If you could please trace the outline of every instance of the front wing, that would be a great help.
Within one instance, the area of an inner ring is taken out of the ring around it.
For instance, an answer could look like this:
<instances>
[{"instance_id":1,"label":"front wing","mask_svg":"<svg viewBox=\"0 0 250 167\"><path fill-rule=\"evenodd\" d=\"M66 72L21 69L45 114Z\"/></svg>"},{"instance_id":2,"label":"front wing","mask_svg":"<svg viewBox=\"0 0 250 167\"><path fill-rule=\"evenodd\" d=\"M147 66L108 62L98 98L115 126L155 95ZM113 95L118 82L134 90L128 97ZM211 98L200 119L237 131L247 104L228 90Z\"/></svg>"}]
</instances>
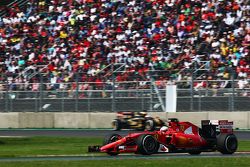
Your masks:
<instances>
[{"instance_id":1,"label":"front wing","mask_svg":"<svg viewBox=\"0 0 250 167\"><path fill-rule=\"evenodd\" d=\"M100 152L100 147L102 146L88 146L88 152Z\"/></svg>"}]
</instances>

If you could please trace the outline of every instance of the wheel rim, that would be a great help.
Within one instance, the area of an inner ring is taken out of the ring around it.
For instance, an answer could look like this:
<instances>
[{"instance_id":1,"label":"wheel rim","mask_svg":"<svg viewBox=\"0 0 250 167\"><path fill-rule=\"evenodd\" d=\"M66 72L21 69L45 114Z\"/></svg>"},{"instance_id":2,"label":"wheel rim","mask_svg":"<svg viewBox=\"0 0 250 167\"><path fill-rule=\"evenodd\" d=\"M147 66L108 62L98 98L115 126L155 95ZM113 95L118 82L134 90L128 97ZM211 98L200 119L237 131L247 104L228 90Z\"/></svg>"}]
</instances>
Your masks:
<instances>
[{"instance_id":1,"label":"wheel rim","mask_svg":"<svg viewBox=\"0 0 250 167\"><path fill-rule=\"evenodd\" d=\"M144 148L147 152L149 152L150 153L155 151L156 147L156 143L153 137L149 136L147 138L146 136L143 142Z\"/></svg>"}]
</instances>

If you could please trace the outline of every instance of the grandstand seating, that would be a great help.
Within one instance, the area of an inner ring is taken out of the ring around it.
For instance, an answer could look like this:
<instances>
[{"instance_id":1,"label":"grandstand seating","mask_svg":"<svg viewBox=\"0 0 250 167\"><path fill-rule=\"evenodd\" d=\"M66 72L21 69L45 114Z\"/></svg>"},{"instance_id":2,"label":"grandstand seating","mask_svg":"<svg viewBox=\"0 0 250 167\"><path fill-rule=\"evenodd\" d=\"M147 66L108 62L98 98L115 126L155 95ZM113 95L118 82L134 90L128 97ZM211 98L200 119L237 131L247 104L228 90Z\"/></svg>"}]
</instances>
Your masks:
<instances>
[{"instance_id":1,"label":"grandstand seating","mask_svg":"<svg viewBox=\"0 0 250 167\"><path fill-rule=\"evenodd\" d=\"M166 80L173 79L186 80L194 68L198 69L205 64L200 62L207 62L208 70L198 74L204 80L227 80L232 76L239 80L238 84L239 88L249 87L250 71L250 58L249 49L250 35L249 4L243 0L112 0L30 0L25 6L20 7L16 5L5 16L0 18L0 70L2 75L0 82L19 83L32 83L39 82L43 77L43 82L54 83L74 82L76 78L81 82L97 82L96 90L101 87L100 83L109 80L112 75L108 75L112 69L111 64L123 64L116 76L117 81L149 81L152 74L158 80ZM221 83L213 87L223 87ZM45 74L42 78L40 73ZM80 75L75 75L78 71Z\"/></svg>"}]
</instances>

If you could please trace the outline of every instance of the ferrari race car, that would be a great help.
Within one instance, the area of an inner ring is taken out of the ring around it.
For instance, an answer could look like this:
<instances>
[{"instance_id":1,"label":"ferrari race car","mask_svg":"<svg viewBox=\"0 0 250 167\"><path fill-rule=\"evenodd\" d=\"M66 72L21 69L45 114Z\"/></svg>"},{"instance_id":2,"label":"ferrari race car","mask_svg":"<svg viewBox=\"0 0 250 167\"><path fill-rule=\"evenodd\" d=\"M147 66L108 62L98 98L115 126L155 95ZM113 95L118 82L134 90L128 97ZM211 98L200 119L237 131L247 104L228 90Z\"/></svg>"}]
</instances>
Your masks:
<instances>
[{"instance_id":1,"label":"ferrari race car","mask_svg":"<svg viewBox=\"0 0 250 167\"><path fill-rule=\"evenodd\" d=\"M226 120L213 121L209 120L203 120L201 128L189 122L180 122L176 119L170 119L168 126L163 126L161 130L155 131L146 131L138 133L131 133L124 137L117 134L112 134L105 137L104 141L103 146L89 146L89 152L102 152L106 153L110 155L117 155L121 153L132 153L148 155L158 153L180 153L199 154L202 152L207 152L218 151L224 154L233 154L237 150L238 144L236 136L233 133L233 123Z\"/></svg>"},{"instance_id":2,"label":"ferrari race car","mask_svg":"<svg viewBox=\"0 0 250 167\"><path fill-rule=\"evenodd\" d=\"M158 129L164 125L165 125L164 121L162 120L158 117L153 118L153 117L148 116L147 112L118 112L117 114L117 118L112 121L112 124L113 130L129 129L143 130L147 130L151 131L157 129Z\"/></svg>"}]
</instances>

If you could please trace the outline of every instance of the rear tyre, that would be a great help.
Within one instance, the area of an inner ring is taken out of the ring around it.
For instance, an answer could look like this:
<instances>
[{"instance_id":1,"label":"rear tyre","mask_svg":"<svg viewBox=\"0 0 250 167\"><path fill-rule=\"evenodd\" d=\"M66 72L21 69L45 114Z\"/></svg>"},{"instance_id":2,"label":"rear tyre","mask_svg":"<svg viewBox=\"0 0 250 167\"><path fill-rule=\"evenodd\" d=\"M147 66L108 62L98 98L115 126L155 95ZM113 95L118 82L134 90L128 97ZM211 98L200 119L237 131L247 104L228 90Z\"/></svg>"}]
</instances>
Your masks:
<instances>
[{"instance_id":1,"label":"rear tyre","mask_svg":"<svg viewBox=\"0 0 250 167\"><path fill-rule=\"evenodd\" d=\"M112 122L112 124L113 130L117 131L121 130L121 121L118 119L114 119Z\"/></svg>"},{"instance_id":2,"label":"rear tyre","mask_svg":"<svg viewBox=\"0 0 250 167\"><path fill-rule=\"evenodd\" d=\"M108 144L116 141L122 138L122 136L118 134L110 134L108 135L104 138L103 145L107 145ZM107 152L107 154L114 156L119 154L119 152L113 152L109 151L111 152Z\"/></svg>"},{"instance_id":3,"label":"rear tyre","mask_svg":"<svg viewBox=\"0 0 250 167\"><path fill-rule=\"evenodd\" d=\"M232 154L236 151L238 146L238 142L236 136L233 134L220 134L217 138L217 150L223 154Z\"/></svg>"},{"instance_id":4,"label":"rear tyre","mask_svg":"<svg viewBox=\"0 0 250 167\"><path fill-rule=\"evenodd\" d=\"M139 136L136 142L137 142L138 150L138 152L144 155L150 155L157 152L159 147L159 143L157 141L152 135L145 135L147 134Z\"/></svg>"}]
</instances>

